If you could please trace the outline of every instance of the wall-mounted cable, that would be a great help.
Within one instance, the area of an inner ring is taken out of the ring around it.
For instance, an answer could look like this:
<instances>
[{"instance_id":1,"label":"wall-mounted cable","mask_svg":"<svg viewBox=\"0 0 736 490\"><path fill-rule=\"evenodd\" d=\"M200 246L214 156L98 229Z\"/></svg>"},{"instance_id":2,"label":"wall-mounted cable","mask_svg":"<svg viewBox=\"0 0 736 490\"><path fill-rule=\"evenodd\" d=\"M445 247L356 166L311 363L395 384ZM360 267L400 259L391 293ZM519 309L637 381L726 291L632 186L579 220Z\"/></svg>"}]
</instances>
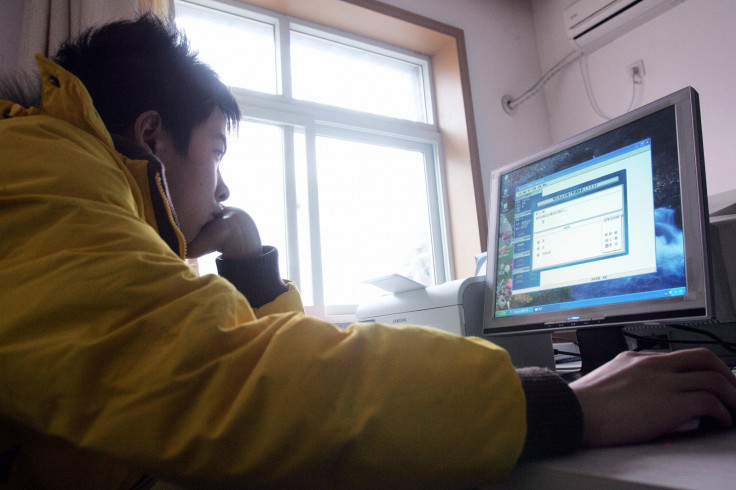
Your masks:
<instances>
[{"instance_id":1,"label":"wall-mounted cable","mask_svg":"<svg viewBox=\"0 0 736 490\"><path fill-rule=\"evenodd\" d=\"M601 110L595 98L590 80L588 61L587 55L582 55L580 63L580 70L586 91L586 95L593 109L597 115L607 120L614 118L608 115ZM628 112L633 109L638 91L638 87L643 84L643 64L630 67L632 80L632 94L630 102L624 113Z\"/></svg>"},{"instance_id":2,"label":"wall-mounted cable","mask_svg":"<svg viewBox=\"0 0 736 490\"><path fill-rule=\"evenodd\" d=\"M514 98L509 95L504 95L501 100L502 106L505 112L510 115L514 115L518 107L523 103L538 93L550 79L577 60L580 60L580 70L586 92L587 97L591 106L596 114L604 119L609 120L613 118L602 111L595 98L590 80L587 55L580 51L573 51L556 64L549 70L530 88L518 97ZM629 67L629 71L632 81L632 94L628 107L624 112L628 112L633 109L635 102L640 91L639 88L643 83L644 70L643 62L639 61Z\"/></svg>"},{"instance_id":3,"label":"wall-mounted cable","mask_svg":"<svg viewBox=\"0 0 736 490\"><path fill-rule=\"evenodd\" d=\"M551 78L582 56L582 52L578 51L573 51L556 64L549 70L530 88L518 97L513 98L509 95L502 96L502 107L509 115L513 115L518 107L527 100L537 94Z\"/></svg>"}]
</instances>

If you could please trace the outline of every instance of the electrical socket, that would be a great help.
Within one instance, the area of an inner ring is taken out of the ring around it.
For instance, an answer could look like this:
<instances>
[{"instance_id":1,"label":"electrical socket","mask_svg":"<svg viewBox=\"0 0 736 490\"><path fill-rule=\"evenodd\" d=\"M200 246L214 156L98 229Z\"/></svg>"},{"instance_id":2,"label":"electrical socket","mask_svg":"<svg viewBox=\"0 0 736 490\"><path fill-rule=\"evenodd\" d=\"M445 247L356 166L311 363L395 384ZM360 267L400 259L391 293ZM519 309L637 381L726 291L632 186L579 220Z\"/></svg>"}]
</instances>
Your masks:
<instances>
[{"instance_id":1,"label":"electrical socket","mask_svg":"<svg viewBox=\"0 0 736 490\"><path fill-rule=\"evenodd\" d=\"M639 83L643 80L645 73L644 64L642 59L640 59L628 66L628 72L630 77L635 83Z\"/></svg>"}]
</instances>

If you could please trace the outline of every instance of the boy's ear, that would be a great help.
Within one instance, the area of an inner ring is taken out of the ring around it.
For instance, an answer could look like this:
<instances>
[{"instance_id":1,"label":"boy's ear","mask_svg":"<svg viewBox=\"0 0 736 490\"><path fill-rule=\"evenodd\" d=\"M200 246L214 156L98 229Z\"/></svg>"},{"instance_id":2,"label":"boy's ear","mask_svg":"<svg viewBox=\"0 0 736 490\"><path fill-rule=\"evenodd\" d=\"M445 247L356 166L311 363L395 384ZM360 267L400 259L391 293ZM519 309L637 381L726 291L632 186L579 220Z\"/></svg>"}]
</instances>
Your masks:
<instances>
[{"instance_id":1,"label":"boy's ear","mask_svg":"<svg viewBox=\"0 0 736 490\"><path fill-rule=\"evenodd\" d=\"M155 155L159 154L163 151L167 134L163 127L160 115L157 111L150 110L142 113L137 117L134 126L134 139L137 144L145 148Z\"/></svg>"}]
</instances>

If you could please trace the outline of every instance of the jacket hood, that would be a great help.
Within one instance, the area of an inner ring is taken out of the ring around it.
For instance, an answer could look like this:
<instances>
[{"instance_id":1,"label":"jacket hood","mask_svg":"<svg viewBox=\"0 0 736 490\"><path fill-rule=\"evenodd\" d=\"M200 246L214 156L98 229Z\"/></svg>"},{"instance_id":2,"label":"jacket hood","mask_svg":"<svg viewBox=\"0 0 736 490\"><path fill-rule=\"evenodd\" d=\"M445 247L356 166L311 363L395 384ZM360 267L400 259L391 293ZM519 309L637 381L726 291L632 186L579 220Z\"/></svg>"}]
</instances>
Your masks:
<instances>
[{"instance_id":1,"label":"jacket hood","mask_svg":"<svg viewBox=\"0 0 736 490\"><path fill-rule=\"evenodd\" d=\"M27 108L8 100L0 100L0 119L41 115L48 116L64 121L100 140L109 150L124 172L133 192L140 217L153 227L174 252L182 258L186 258L186 241L179 227L174 208L168 196L163 165L155 156L131 142L119 137L111 135L95 107L92 98L81 80L54 62L39 54L35 56L40 70L42 91L40 107Z\"/></svg>"}]
</instances>

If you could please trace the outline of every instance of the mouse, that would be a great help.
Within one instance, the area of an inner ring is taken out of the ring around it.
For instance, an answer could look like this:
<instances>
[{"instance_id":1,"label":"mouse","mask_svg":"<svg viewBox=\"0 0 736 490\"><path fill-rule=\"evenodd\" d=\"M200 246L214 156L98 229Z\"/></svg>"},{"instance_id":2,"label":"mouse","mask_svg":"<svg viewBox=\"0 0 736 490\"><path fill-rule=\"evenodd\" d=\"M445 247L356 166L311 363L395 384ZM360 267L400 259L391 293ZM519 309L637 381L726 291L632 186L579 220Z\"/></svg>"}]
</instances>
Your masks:
<instances>
[{"instance_id":1,"label":"mouse","mask_svg":"<svg viewBox=\"0 0 736 490\"><path fill-rule=\"evenodd\" d=\"M701 427L702 417L696 417L684 423L676 428L671 432L676 433L684 433L691 432L697 430Z\"/></svg>"},{"instance_id":2,"label":"mouse","mask_svg":"<svg viewBox=\"0 0 736 490\"><path fill-rule=\"evenodd\" d=\"M717 423L712 417L704 416L700 417L696 417L675 428L671 433L682 434L694 432L702 432L714 430L722 430L729 429L729 427L723 426ZM730 428L734 428L733 424Z\"/></svg>"}]
</instances>

